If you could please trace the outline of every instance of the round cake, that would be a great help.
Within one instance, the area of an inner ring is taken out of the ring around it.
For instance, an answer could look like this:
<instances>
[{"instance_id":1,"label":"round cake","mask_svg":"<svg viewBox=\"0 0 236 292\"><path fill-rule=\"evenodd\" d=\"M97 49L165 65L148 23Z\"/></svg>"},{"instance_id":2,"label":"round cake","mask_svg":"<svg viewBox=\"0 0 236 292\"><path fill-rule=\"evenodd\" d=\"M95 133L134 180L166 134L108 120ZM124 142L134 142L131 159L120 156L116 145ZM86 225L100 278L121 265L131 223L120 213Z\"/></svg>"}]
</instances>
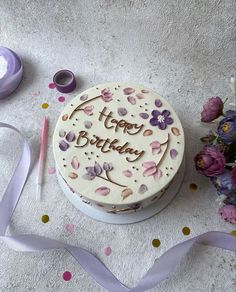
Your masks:
<instances>
[{"instance_id":1,"label":"round cake","mask_svg":"<svg viewBox=\"0 0 236 292\"><path fill-rule=\"evenodd\" d=\"M134 212L142 209L151 204L158 204L158 200L165 195L165 191L173 180L183 160L185 143L182 125L176 113L167 101L157 93L143 86L123 83L108 83L93 87L85 91L75 98L66 106L58 120L53 137L53 150L58 173L66 183L72 194L77 196L84 203L105 212L116 214Z\"/></svg>"}]
</instances>

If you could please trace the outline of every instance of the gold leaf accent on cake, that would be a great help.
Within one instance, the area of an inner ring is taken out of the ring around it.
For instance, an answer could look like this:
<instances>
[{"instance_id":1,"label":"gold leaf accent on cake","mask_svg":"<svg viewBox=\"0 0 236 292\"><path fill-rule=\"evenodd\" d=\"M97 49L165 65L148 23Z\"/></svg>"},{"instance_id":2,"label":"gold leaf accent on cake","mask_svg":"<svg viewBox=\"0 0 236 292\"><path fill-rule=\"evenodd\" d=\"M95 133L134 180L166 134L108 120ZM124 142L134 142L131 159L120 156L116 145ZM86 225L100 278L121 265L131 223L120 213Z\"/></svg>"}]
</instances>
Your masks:
<instances>
[{"instance_id":1,"label":"gold leaf accent on cake","mask_svg":"<svg viewBox=\"0 0 236 292\"><path fill-rule=\"evenodd\" d=\"M143 136L149 136L153 134L153 131L150 129L148 129L144 131Z\"/></svg>"},{"instance_id":2,"label":"gold leaf accent on cake","mask_svg":"<svg viewBox=\"0 0 236 292\"><path fill-rule=\"evenodd\" d=\"M128 197L133 194L133 191L129 188L127 188L122 191L121 195L124 201L127 197Z\"/></svg>"},{"instance_id":3,"label":"gold leaf accent on cake","mask_svg":"<svg viewBox=\"0 0 236 292\"><path fill-rule=\"evenodd\" d=\"M65 121L68 119L68 115L66 114L65 113L62 117L62 120Z\"/></svg>"},{"instance_id":4,"label":"gold leaf accent on cake","mask_svg":"<svg viewBox=\"0 0 236 292\"><path fill-rule=\"evenodd\" d=\"M76 173L72 172L71 173L70 172L68 176L72 179L76 179L78 176Z\"/></svg>"},{"instance_id":5,"label":"gold leaf accent on cake","mask_svg":"<svg viewBox=\"0 0 236 292\"><path fill-rule=\"evenodd\" d=\"M171 128L172 133L176 136L179 136L180 134L180 132L178 128L174 127Z\"/></svg>"}]
</instances>

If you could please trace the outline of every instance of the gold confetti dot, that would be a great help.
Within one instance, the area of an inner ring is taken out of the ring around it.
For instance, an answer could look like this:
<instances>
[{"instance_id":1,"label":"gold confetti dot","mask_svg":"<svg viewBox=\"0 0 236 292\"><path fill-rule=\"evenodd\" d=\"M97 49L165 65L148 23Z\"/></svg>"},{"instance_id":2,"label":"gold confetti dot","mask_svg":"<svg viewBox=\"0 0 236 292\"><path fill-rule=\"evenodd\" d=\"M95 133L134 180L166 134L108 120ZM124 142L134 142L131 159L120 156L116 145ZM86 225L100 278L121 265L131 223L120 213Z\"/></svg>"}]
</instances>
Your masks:
<instances>
[{"instance_id":1,"label":"gold confetti dot","mask_svg":"<svg viewBox=\"0 0 236 292\"><path fill-rule=\"evenodd\" d=\"M152 242L153 247L157 248L158 247L159 247L161 243L159 239L153 239Z\"/></svg>"},{"instance_id":2,"label":"gold confetti dot","mask_svg":"<svg viewBox=\"0 0 236 292\"><path fill-rule=\"evenodd\" d=\"M191 183L189 186L190 190L194 192L195 191L197 191L198 187L195 183Z\"/></svg>"},{"instance_id":3,"label":"gold confetti dot","mask_svg":"<svg viewBox=\"0 0 236 292\"><path fill-rule=\"evenodd\" d=\"M236 236L236 230L232 230L231 233L231 235Z\"/></svg>"},{"instance_id":4,"label":"gold confetti dot","mask_svg":"<svg viewBox=\"0 0 236 292\"><path fill-rule=\"evenodd\" d=\"M50 106L49 105L48 103L44 103L40 106L44 109L46 109Z\"/></svg>"},{"instance_id":5,"label":"gold confetti dot","mask_svg":"<svg viewBox=\"0 0 236 292\"><path fill-rule=\"evenodd\" d=\"M45 223L49 222L49 216L45 214L46 215L43 215L41 219L43 223Z\"/></svg>"},{"instance_id":6,"label":"gold confetti dot","mask_svg":"<svg viewBox=\"0 0 236 292\"><path fill-rule=\"evenodd\" d=\"M185 235L189 235L190 233L190 228L188 227L184 227L182 230L183 234Z\"/></svg>"}]
</instances>

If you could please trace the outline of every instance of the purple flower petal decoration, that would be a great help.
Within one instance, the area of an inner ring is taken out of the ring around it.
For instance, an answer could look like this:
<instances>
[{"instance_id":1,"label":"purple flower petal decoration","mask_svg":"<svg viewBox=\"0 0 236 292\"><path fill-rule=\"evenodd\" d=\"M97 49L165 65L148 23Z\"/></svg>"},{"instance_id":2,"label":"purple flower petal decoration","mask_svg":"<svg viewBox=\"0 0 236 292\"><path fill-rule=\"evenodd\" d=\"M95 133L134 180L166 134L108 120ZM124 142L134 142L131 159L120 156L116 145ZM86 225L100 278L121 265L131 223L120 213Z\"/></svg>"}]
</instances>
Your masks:
<instances>
[{"instance_id":1,"label":"purple flower petal decoration","mask_svg":"<svg viewBox=\"0 0 236 292\"><path fill-rule=\"evenodd\" d=\"M88 173L87 173L83 175L83 178L87 180L92 180L97 176L94 176Z\"/></svg>"},{"instance_id":2,"label":"purple flower petal decoration","mask_svg":"<svg viewBox=\"0 0 236 292\"><path fill-rule=\"evenodd\" d=\"M135 89L131 88L124 88L123 91L125 95L129 95L135 92Z\"/></svg>"},{"instance_id":3,"label":"purple flower petal decoration","mask_svg":"<svg viewBox=\"0 0 236 292\"><path fill-rule=\"evenodd\" d=\"M72 158L71 165L76 171L78 169L80 165L78 159L78 158L79 157L75 156Z\"/></svg>"},{"instance_id":4,"label":"purple flower petal decoration","mask_svg":"<svg viewBox=\"0 0 236 292\"><path fill-rule=\"evenodd\" d=\"M114 168L113 167L112 163L110 163L104 162L103 167L104 170L106 171L110 171Z\"/></svg>"},{"instance_id":5,"label":"purple flower petal decoration","mask_svg":"<svg viewBox=\"0 0 236 292\"><path fill-rule=\"evenodd\" d=\"M96 174L96 175L100 175L102 172L102 167L98 164L100 163L95 162L94 169L94 170Z\"/></svg>"},{"instance_id":6,"label":"purple flower petal decoration","mask_svg":"<svg viewBox=\"0 0 236 292\"><path fill-rule=\"evenodd\" d=\"M97 175L95 171L94 167L87 167L85 168L87 172L87 173L93 176L96 176Z\"/></svg>"},{"instance_id":7,"label":"purple flower petal decoration","mask_svg":"<svg viewBox=\"0 0 236 292\"><path fill-rule=\"evenodd\" d=\"M86 121L85 120L84 125L86 129L90 129L92 126L93 125L91 121Z\"/></svg>"},{"instance_id":8,"label":"purple flower petal decoration","mask_svg":"<svg viewBox=\"0 0 236 292\"><path fill-rule=\"evenodd\" d=\"M118 111L119 116L125 116L128 112L126 108L118 108L117 113Z\"/></svg>"},{"instance_id":9,"label":"purple flower petal decoration","mask_svg":"<svg viewBox=\"0 0 236 292\"><path fill-rule=\"evenodd\" d=\"M103 196L107 196L110 192L110 189L107 187L103 186L98 188L95 190L95 193Z\"/></svg>"},{"instance_id":10,"label":"purple flower petal decoration","mask_svg":"<svg viewBox=\"0 0 236 292\"><path fill-rule=\"evenodd\" d=\"M75 139L75 135L71 130L70 133L69 131L65 137L65 139L69 142L73 142Z\"/></svg>"},{"instance_id":11,"label":"purple flower petal decoration","mask_svg":"<svg viewBox=\"0 0 236 292\"><path fill-rule=\"evenodd\" d=\"M61 129L59 132L59 137L63 138L66 134L66 132L65 131Z\"/></svg>"},{"instance_id":12,"label":"purple flower petal decoration","mask_svg":"<svg viewBox=\"0 0 236 292\"><path fill-rule=\"evenodd\" d=\"M62 151L66 151L69 147L69 144L63 140L62 139L59 143L59 147Z\"/></svg>"},{"instance_id":13,"label":"purple flower petal decoration","mask_svg":"<svg viewBox=\"0 0 236 292\"><path fill-rule=\"evenodd\" d=\"M138 99L144 99L145 97L145 95L141 93L137 93L136 96Z\"/></svg>"},{"instance_id":14,"label":"purple flower petal decoration","mask_svg":"<svg viewBox=\"0 0 236 292\"><path fill-rule=\"evenodd\" d=\"M175 159L178 154L177 150L175 149L171 149L170 151L170 155L172 159Z\"/></svg>"},{"instance_id":15,"label":"purple flower petal decoration","mask_svg":"<svg viewBox=\"0 0 236 292\"><path fill-rule=\"evenodd\" d=\"M149 91L145 89L142 89L141 92L145 94L149 93Z\"/></svg>"},{"instance_id":16,"label":"purple flower petal decoration","mask_svg":"<svg viewBox=\"0 0 236 292\"><path fill-rule=\"evenodd\" d=\"M85 94L81 96L80 99L80 100L84 101L88 99L88 94Z\"/></svg>"},{"instance_id":17,"label":"purple flower petal decoration","mask_svg":"<svg viewBox=\"0 0 236 292\"><path fill-rule=\"evenodd\" d=\"M128 102L132 104L133 105L137 104L136 103L136 99L132 96L128 96L127 98Z\"/></svg>"},{"instance_id":18,"label":"purple flower petal decoration","mask_svg":"<svg viewBox=\"0 0 236 292\"><path fill-rule=\"evenodd\" d=\"M129 170L125 170L121 172L123 173L122 174L127 177L132 177L133 173Z\"/></svg>"},{"instance_id":19,"label":"purple flower petal decoration","mask_svg":"<svg viewBox=\"0 0 236 292\"><path fill-rule=\"evenodd\" d=\"M160 99L156 99L155 102L156 107L158 107L158 108L162 106L162 103Z\"/></svg>"},{"instance_id":20,"label":"purple flower petal decoration","mask_svg":"<svg viewBox=\"0 0 236 292\"><path fill-rule=\"evenodd\" d=\"M139 195L140 194L144 194L148 189L148 188L145 184L141 184L138 190Z\"/></svg>"},{"instance_id":21,"label":"purple flower petal decoration","mask_svg":"<svg viewBox=\"0 0 236 292\"><path fill-rule=\"evenodd\" d=\"M140 113L139 116L144 119L148 119L149 117L150 116L146 113Z\"/></svg>"}]
</instances>

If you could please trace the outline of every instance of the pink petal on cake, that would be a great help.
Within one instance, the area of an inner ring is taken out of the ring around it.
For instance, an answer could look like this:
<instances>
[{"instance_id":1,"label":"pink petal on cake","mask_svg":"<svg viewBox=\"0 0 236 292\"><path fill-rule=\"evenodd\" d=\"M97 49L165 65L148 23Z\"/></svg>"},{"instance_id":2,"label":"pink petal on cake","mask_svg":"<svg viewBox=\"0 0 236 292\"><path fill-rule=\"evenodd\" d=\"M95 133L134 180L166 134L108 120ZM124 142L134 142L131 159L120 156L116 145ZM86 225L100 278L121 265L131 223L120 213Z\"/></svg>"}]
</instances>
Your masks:
<instances>
[{"instance_id":1,"label":"pink petal on cake","mask_svg":"<svg viewBox=\"0 0 236 292\"><path fill-rule=\"evenodd\" d=\"M144 99L145 97L145 95L141 93L137 93L139 94L136 94L136 97L139 99Z\"/></svg>"},{"instance_id":2,"label":"pink petal on cake","mask_svg":"<svg viewBox=\"0 0 236 292\"><path fill-rule=\"evenodd\" d=\"M148 161L146 162L145 162L141 165L145 168L149 168L157 165L156 164L154 161Z\"/></svg>"},{"instance_id":3,"label":"pink petal on cake","mask_svg":"<svg viewBox=\"0 0 236 292\"><path fill-rule=\"evenodd\" d=\"M140 194L144 194L148 189L146 185L145 184L141 184L138 190L139 195Z\"/></svg>"},{"instance_id":4,"label":"pink petal on cake","mask_svg":"<svg viewBox=\"0 0 236 292\"><path fill-rule=\"evenodd\" d=\"M131 88L127 88L123 89L124 94L127 95L131 94L135 92L135 89Z\"/></svg>"},{"instance_id":5,"label":"pink petal on cake","mask_svg":"<svg viewBox=\"0 0 236 292\"><path fill-rule=\"evenodd\" d=\"M109 256L111 253L112 252L111 247L105 247L103 250L103 252L105 256Z\"/></svg>"},{"instance_id":6,"label":"pink petal on cake","mask_svg":"<svg viewBox=\"0 0 236 292\"><path fill-rule=\"evenodd\" d=\"M158 181L162 176L162 171L161 170L157 168L157 170L155 174L153 176L155 181Z\"/></svg>"},{"instance_id":7,"label":"pink petal on cake","mask_svg":"<svg viewBox=\"0 0 236 292\"><path fill-rule=\"evenodd\" d=\"M72 179L76 179L78 176L76 173L72 172L71 173L70 172L68 176Z\"/></svg>"},{"instance_id":8,"label":"pink petal on cake","mask_svg":"<svg viewBox=\"0 0 236 292\"><path fill-rule=\"evenodd\" d=\"M143 173L144 178L145 177L150 176L156 173L157 170L156 165L151 167L150 167L146 169Z\"/></svg>"},{"instance_id":9,"label":"pink petal on cake","mask_svg":"<svg viewBox=\"0 0 236 292\"><path fill-rule=\"evenodd\" d=\"M71 165L72 167L77 170L79 167L80 166L77 156L75 156L72 158Z\"/></svg>"},{"instance_id":10,"label":"pink petal on cake","mask_svg":"<svg viewBox=\"0 0 236 292\"><path fill-rule=\"evenodd\" d=\"M130 170L125 170L121 173L125 176L128 177L132 177L133 174L132 173Z\"/></svg>"},{"instance_id":11,"label":"pink petal on cake","mask_svg":"<svg viewBox=\"0 0 236 292\"><path fill-rule=\"evenodd\" d=\"M127 198L128 197L133 194L133 191L129 188L127 188L123 190L121 194L121 195L123 199L123 200Z\"/></svg>"},{"instance_id":12,"label":"pink petal on cake","mask_svg":"<svg viewBox=\"0 0 236 292\"><path fill-rule=\"evenodd\" d=\"M177 150L175 149L171 149L170 151L170 155L172 159L175 159L178 154Z\"/></svg>"},{"instance_id":13,"label":"pink petal on cake","mask_svg":"<svg viewBox=\"0 0 236 292\"><path fill-rule=\"evenodd\" d=\"M100 194L98 195L106 196L110 193L110 189L104 186L100 187L95 190L95 193Z\"/></svg>"},{"instance_id":14,"label":"pink petal on cake","mask_svg":"<svg viewBox=\"0 0 236 292\"><path fill-rule=\"evenodd\" d=\"M69 147L69 144L63 140L62 139L59 143L59 147L62 151L66 151Z\"/></svg>"},{"instance_id":15,"label":"pink petal on cake","mask_svg":"<svg viewBox=\"0 0 236 292\"><path fill-rule=\"evenodd\" d=\"M94 113L92 112L94 108L94 106L92 105L88 106L85 106L84 111L85 114L90 116L91 115Z\"/></svg>"},{"instance_id":16,"label":"pink petal on cake","mask_svg":"<svg viewBox=\"0 0 236 292\"><path fill-rule=\"evenodd\" d=\"M152 141L154 142L150 143L150 146L153 148L160 148L161 145L160 142L156 141Z\"/></svg>"},{"instance_id":17,"label":"pink petal on cake","mask_svg":"<svg viewBox=\"0 0 236 292\"><path fill-rule=\"evenodd\" d=\"M81 96L80 99L80 100L84 101L88 99L88 94L85 94Z\"/></svg>"},{"instance_id":18,"label":"pink petal on cake","mask_svg":"<svg viewBox=\"0 0 236 292\"><path fill-rule=\"evenodd\" d=\"M178 128L174 127L171 128L172 133L176 136L179 136L180 134L180 132Z\"/></svg>"},{"instance_id":19,"label":"pink petal on cake","mask_svg":"<svg viewBox=\"0 0 236 292\"><path fill-rule=\"evenodd\" d=\"M134 97L130 96L127 97L128 102L132 104L133 105L137 104L136 103L136 99Z\"/></svg>"},{"instance_id":20,"label":"pink petal on cake","mask_svg":"<svg viewBox=\"0 0 236 292\"><path fill-rule=\"evenodd\" d=\"M161 148L152 148L152 154L155 155L160 153L161 152Z\"/></svg>"},{"instance_id":21,"label":"pink petal on cake","mask_svg":"<svg viewBox=\"0 0 236 292\"><path fill-rule=\"evenodd\" d=\"M149 93L149 91L145 89L142 89L141 92L144 93Z\"/></svg>"},{"instance_id":22,"label":"pink petal on cake","mask_svg":"<svg viewBox=\"0 0 236 292\"><path fill-rule=\"evenodd\" d=\"M62 117L62 120L65 121L68 119L68 115L66 114L65 113Z\"/></svg>"},{"instance_id":23,"label":"pink petal on cake","mask_svg":"<svg viewBox=\"0 0 236 292\"><path fill-rule=\"evenodd\" d=\"M140 113L139 116L144 119L148 119L149 115L146 113Z\"/></svg>"},{"instance_id":24,"label":"pink petal on cake","mask_svg":"<svg viewBox=\"0 0 236 292\"><path fill-rule=\"evenodd\" d=\"M70 133L69 131L65 137L65 139L69 142L73 142L75 139L75 135L71 130Z\"/></svg>"}]
</instances>

